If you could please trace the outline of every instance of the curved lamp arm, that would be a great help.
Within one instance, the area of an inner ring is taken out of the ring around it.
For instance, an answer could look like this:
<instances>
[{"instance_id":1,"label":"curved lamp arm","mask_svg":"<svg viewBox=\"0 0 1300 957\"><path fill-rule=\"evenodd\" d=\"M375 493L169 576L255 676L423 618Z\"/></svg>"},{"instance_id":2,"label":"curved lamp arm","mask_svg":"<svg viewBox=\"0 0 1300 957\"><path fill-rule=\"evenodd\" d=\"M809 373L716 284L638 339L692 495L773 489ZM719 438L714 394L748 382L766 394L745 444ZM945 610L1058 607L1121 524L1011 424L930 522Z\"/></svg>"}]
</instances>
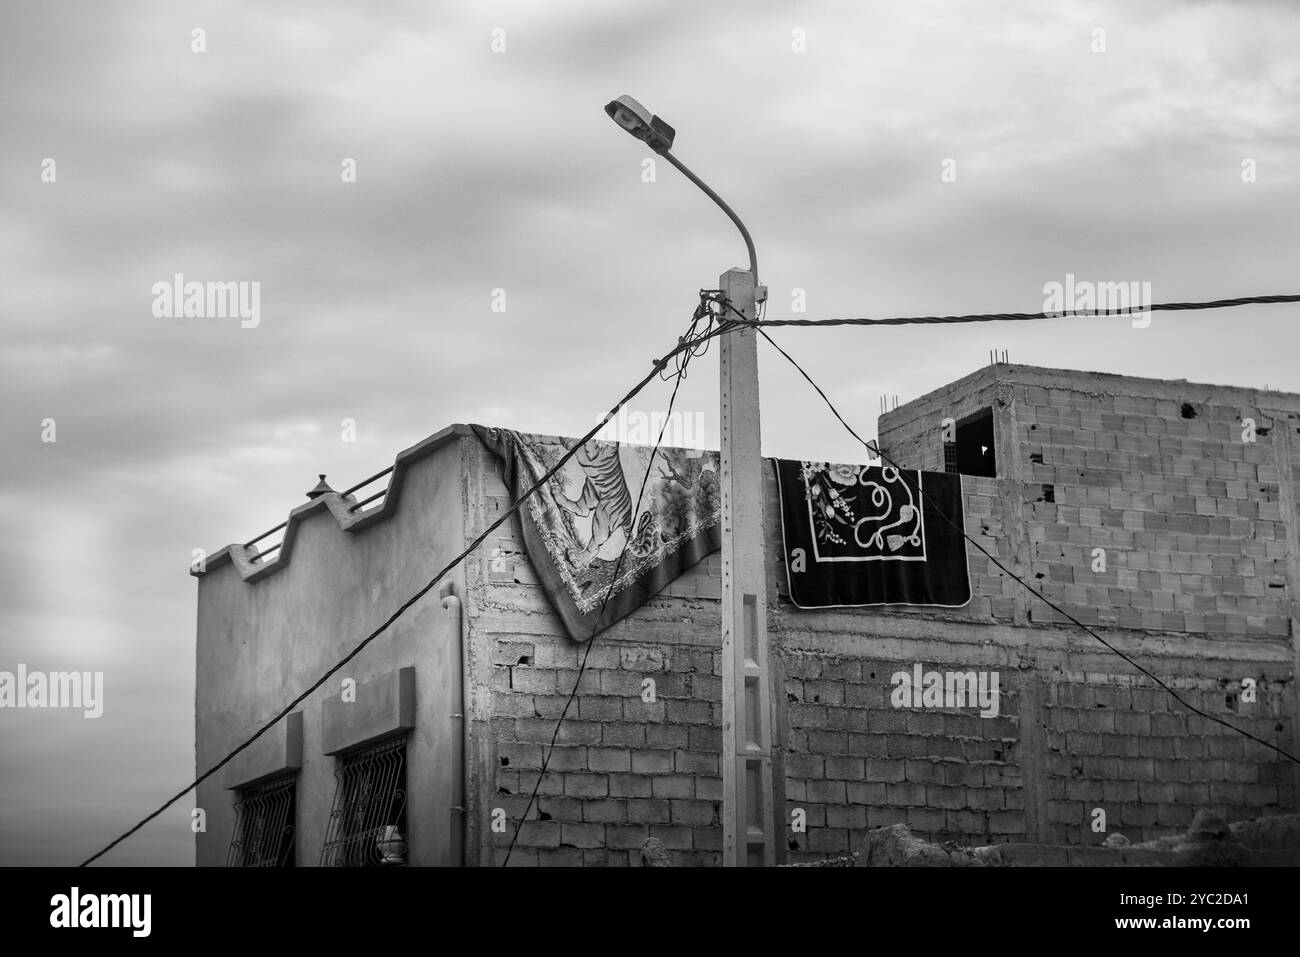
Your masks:
<instances>
[{"instance_id":1,"label":"curved lamp arm","mask_svg":"<svg viewBox=\"0 0 1300 957\"><path fill-rule=\"evenodd\" d=\"M730 207L719 195L682 163L667 149L657 151L714 201L717 206L728 216L740 231L746 244L750 265L750 270L756 286L758 283L758 275L755 246L747 229L735 212Z\"/></svg>"}]
</instances>

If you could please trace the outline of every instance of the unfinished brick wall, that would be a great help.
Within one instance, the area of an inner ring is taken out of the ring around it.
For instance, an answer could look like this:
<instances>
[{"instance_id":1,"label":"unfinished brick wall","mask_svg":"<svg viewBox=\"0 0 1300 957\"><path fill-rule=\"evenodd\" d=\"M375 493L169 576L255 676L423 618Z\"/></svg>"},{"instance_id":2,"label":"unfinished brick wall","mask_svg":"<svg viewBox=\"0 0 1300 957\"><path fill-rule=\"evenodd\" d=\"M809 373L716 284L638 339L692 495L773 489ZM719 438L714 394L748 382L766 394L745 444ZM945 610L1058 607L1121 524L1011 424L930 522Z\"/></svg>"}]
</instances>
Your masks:
<instances>
[{"instance_id":1,"label":"unfinished brick wall","mask_svg":"<svg viewBox=\"0 0 1300 957\"><path fill-rule=\"evenodd\" d=\"M511 864L619 865L639 862L638 851L648 836L660 838L676 864L717 864L721 843L718 813L721 799L719 697L716 652L690 644L637 643L617 638L592 649L579 695L563 725L534 809L524 824ZM505 810L509 828L493 836L500 860L537 780L542 759L577 673L579 647L564 636L533 636L533 642L497 640L493 728L497 757L495 806ZM647 704L640 695L644 676L657 684L657 701Z\"/></svg>"},{"instance_id":2,"label":"unfinished brick wall","mask_svg":"<svg viewBox=\"0 0 1300 957\"><path fill-rule=\"evenodd\" d=\"M1047 805L1050 840L1074 844L1090 843L1090 817L1093 807L1106 809L1108 827L1138 841L1166 835L1188 826L1196 809L1211 809L1231 823L1295 807L1289 763L1258 745L1186 711L1142 675L1066 672L1048 684L1045 710L1047 755ZM1290 735L1276 733L1290 727L1284 680L1263 677L1257 702L1248 708L1240 703L1235 681L1207 676L1208 671L1234 672L1231 663L1182 662L1182 668L1195 673L1167 679L1183 699L1209 713L1220 715L1262 739L1289 745Z\"/></svg>"},{"instance_id":3,"label":"unfinished brick wall","mask_svg":"<svg viewBox=\"0 0 1300 957\"><path fill-rule=\"evenodd\" d=\"M1030 464L1030 529L1036 575L1042 575L1044 590L1086 623L1178 632L1289 636L1285 540L1282 531L1277 470L1269 443L1242 441L1243 419L1252 417L1268 433L1271 423L1256 410L1212 401L1178 403L1172 399L1087 393L1022 385L1025 455L1039 454L1043 462ZM1092 548L1106 548L1108 559L1106 572L1092 572ZM1052 484L1056 503L1049 504L1032 495L1034 485ZM1033 611L1034 620L1059 620L1041 605Z\"/></svg>"},{"instance_id":4,"label":"unfinished brick wall","mask_svg":"<svg viewBox=\"0 0 1300 957\"><path fill-rule=\"evenodd\" d=\"M603 633L590 652L579 692L564 722L536 802L522 828L510 865L639 865L639 849L649 836L661 840L676 865L717 865L721 859L721 776L719 557L715 553L628 619ZM500 864L538 777L542 759L574 683L585 647L569 639L532 573L516 517L487 542L475 564L473 598L468 604L473 642L490 650L489 771L480 796L486 810L503 809L507 825L504 832L487 830L488 853L482 862ZM511 504L497 458L474 442L470 484L480 490L485 524ZM654 681L654 702L643 701L643 681Z\"/></svg>"},{"instance_id":5,"label":"unfinished brick wall","mask_svg":"<svg viewBox=\"0 0 1300 957\"><path fill-rule=\"evenodd\" d=\"M891 674L912 668L912 661L827 656L783 649L790 730L787 763L787 807L806 811L808 833L786 835L792 860L812 860L857 850L863 829L905 822L917 835L976 844L1023 839L1025 831L1017 696L1014 687L1003 689L1000 716L986 720L968 711L893 709L889 702Z\"/></svg>"},{"instance_id":6,"label":"unfinished brick wall","mask_svg":"<svg viewBox=\"0 0 1300 957\"><path fill-rule=\"evenodd\" d=\"M1023 520L1003 522L1015 570L1075 617L1127 650L1192 704L1287 750L1293 750L1296 697L1291 601L1296 582L1294 465L1298 443L1287 439L1299 416L1300 398L1238 389L995 365L882 417L879 431L885 452L910 467L942 456L940 423L990 406L994 414L1003 515L1019 509ZM1047 840L1092 840L1083 811L1105 806L1111 826L1147 838L1176 830L1196 807L1212 807L1231 820L1295 807L1295 775L1284 757L1187 711L1117 656L1104 656L1086 670L1048 646L1033 656L1043 677L1045 756L1041 769ZM1044 627L1044 645L1061 633L1083 635L1061 615L1013 585L1013 619L1019 624ZM1254 702L1242 702L1243 678L1256 681Z\"/></svg>"},{"instance_id":7,"label":"unfinished brick wall","mask_svg":"<svg viewBox=\"0 0 1300 957\"><path fill-rule=\"evenodd\" d=\"M1022 840L1095 844L1116 830L1135 842L1178 832L1204 806L1234 821L1297 806L1290 764L1267 748L1183 710L1152 682L1073 625L1064 624L972 547L968 549L973 598L966 609L795 609L786 598L776 482L768 470L766 531L770 555L769 626L773 660L783 673L786 813L802 810L808 830L781 835L790 860L812 860L857 849L865 828L904 821L925 838L975 844ZM1168 396L1139 401L1108 391L1095 412L1085 405L1103 394L1053 373L1010 382L1006 367L994 367L890 413L881 423L882 446L906 467L942 468L938 421L994 407L1000 476L963 478L967 534L1195 704L1292 751L1296 691L1287 594L1293 585L1283 508L1295 509L1294 466L1300 440L1285 446L1285 476L1270 461L1278 438L1266 432L1255 446L1232 442L1230 426L1251 410L1190 392L1194 420ZM645 837L661 839L678 865L721 862L719 563L715 554L599 639L511 864L635 864ZM514 519L469 562L466 611L477 696L471 817L480 826L480 863L500 863L574 680L582 647L568 640L533 575ZM996 719L961 709L892 708L890 676L917 663L928 669L998 671L1002 698ZM475 535L510 503L496 458L468 438L464 447L468 535ZM1107 572L1091 572L1093 547L1106 548ZM1255 702L1242 702L1243 677L1257 681ZM1035 501L1043 483L1055 486L1055 504ZM657 684L653 705L639 697L646 677ZM505 833L490 830L495 807L506 813ZM1091 829L1098 807L1106 812L1107 833ZM1275 416L1257 413L1256 424L1268 430Z\"/></svg>"},{"instance_id":8,"label":"unfinished brick wall","mask_svg":"<svg viewBox=\"0 0 1300 957\"><path fill-rule=\"evenodd\" d=\"M1066 372L1019 382L1013 367L993 367L988 376L1014 390L1015 418L996 407L995 385L964 380L881 418L881 441L887 453L908 467L932 468L943 459L939 425L944 417L960 418L981 407L995 407L995 428L1016 430L1004 447L1013 449L1016 461L999 461L999 474L1018 480L1031 551L1031 575L1043 592L1083 622L1144 630L1218 634L1290 636L1287 552L1274 447L1269 438L1274 422L1245 391L1166 382L1142 395L1144 380ZM1066 621L1040 602L1029 605L1032 622ZM1106 571L1093 571L1096 548L1106 549ZM1256 422L1255 441L1243 441L1246 418Z\"/></svg>"}]
</instances>

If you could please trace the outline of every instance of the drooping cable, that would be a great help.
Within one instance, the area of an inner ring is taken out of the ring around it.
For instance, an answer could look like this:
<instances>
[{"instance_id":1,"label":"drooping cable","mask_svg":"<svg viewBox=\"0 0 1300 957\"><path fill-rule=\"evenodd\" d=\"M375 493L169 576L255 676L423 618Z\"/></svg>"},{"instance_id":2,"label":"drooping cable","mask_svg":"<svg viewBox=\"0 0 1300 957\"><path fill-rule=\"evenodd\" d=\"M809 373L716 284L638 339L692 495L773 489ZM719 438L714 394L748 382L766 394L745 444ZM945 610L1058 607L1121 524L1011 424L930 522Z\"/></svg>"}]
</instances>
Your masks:
<instances>
[{"instance_id":1,"label":"drooping cable","mask_svg":"<svg viewBox=\"0 0 1300 957\"><path fill-rule=\"evenodd\" d=\"M580 439L526 492L516 500L465 549L441 569L432 579L398 607L386 620L364 638L349 652L254 733L228 753L214 765L134 825L78 865L85 867L128 838L227 764L264 734L353 659L368 645L387 630L390 626L513 515L535 491L547 482L592 438L614 417L618 410L643 390L677 355L701 348L702 344L733 327L732 322L715 326L711 323L710 328L696 334L692 339L679 341L675 347L653 362L653 369L625 394L606 414L601 421Z\"/></svg>"},{"instance_id":2,"label":"drooping cable","mask_svg":"<svg viewBox=\"0 0 1300 957\"><path fill-rule=\"evenodd\" d=\"M1164 681L1106 640L1089 627L1007 567L933 503L922 489L921 495L943 519L960 533L967 542L973 545L1007 576L1019 584L1059 614L1091 636L1107 649L1154 682L1187 710L1231 730L1272 750L1293 762L1300 763L1299 757L1188 702ZM838 420L871 454L880 458L896 468L901 467L880 450L877 444L863 440L845 421L827 395L795 359L779 345L759 326L757 330L801 375L815 390ZM736 315L744 317L731 303L726 303L726 308Z\"/></svg>"},{"instance_id":3,"label":"drooping cable","mask_svg":"<svg viewBox=\"0 0 1300 957\"><path fill-rule=\"evenodd\" d=\"M536 801L565 719L577 696L595 640L600 620L614 592L631 539L626 536L609 584L593 624L592 631L587 640L574 683L556 724L527 804L518 819L502 865L507 866L527 817ZM696 355L704 353L687 348L681 355L665 418L651 451L631 515L634 523L640 514L640 508L651 471L674 407L676 398L690 361ZM701 291L701 302L687 334L679 340L679 344L692 342L717 333L713 332L716 317L708 291ZM702 318L701 309L706 310L710 318L704 331L692 334L698 321ZM721 324L718 331L727 332L736 325L730 322Z\"/></svg>"}]
</instances>

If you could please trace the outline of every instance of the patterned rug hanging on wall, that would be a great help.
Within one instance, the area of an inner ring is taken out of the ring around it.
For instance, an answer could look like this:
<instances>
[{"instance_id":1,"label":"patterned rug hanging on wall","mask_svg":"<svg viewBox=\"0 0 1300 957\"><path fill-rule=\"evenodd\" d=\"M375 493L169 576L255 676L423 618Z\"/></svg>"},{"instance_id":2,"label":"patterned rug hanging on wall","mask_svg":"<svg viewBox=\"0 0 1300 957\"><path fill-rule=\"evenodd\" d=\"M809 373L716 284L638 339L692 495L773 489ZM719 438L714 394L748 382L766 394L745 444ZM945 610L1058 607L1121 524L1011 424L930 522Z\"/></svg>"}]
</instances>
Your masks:
<instances>
[{"instance_id":1,"label":"patterned rug hanging on wall","mask_svg":"<svg viewBox=\"0 0 1300 957\"><path fill-rule=\"evenodd\" d=\"M532 496L519 513L523 539L536 574L572 640L583 642L626 616L721 545L718 453L661 447L651 462L651 447L592 440ZM505 482L514 500L524 494L574 445L573 441L474 425L475 434L502 460ZM643 479L646 483L639 510L634 510ZM602 614L601 608L613 580L613 590ZM626 554L619 567L619 556L626 545Z\"/></svg>"},{"instance_id":2,"label":"patterned rug hanging on wall","mask_svg":"<svg viewBox=\"0 0 1300 957\"><path fill-rule=\"evenodd\" d=\"M779 460L775 462L780 493L784 553L791 599L800 608L855 607L890 604L922 606L959 607L969 604L971 593L965 541L961 475L870 466Z\"/></svg>"}]
</instances>

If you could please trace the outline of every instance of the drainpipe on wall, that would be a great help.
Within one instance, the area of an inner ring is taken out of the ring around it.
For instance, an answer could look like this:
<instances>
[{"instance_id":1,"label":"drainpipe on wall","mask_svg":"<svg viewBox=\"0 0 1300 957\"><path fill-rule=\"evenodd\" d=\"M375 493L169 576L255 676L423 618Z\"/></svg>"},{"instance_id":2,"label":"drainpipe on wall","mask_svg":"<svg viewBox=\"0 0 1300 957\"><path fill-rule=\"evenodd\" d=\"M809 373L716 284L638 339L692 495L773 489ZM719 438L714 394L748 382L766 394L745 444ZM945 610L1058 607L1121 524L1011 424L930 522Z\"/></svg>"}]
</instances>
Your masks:
<instances>
[{"instance_id":1,"label":"drainpipe on wall","mask_svg":"<svg viewBox=\"0 0 1300 957\"><path fill-rule=\"evenodd\" d=\"M462 867L466 865L465 856L467 819L465 804L465 757L468 752L465 689L465 660L460 599L454 595L454 586L448 581L440 590L441 606L446 612L445 640L452 644L447 660L455 663L449 676L449 696L446 704L450 711L452 749L449 821L449 856L453 866Z\"/></svg>"}]
</instances>

